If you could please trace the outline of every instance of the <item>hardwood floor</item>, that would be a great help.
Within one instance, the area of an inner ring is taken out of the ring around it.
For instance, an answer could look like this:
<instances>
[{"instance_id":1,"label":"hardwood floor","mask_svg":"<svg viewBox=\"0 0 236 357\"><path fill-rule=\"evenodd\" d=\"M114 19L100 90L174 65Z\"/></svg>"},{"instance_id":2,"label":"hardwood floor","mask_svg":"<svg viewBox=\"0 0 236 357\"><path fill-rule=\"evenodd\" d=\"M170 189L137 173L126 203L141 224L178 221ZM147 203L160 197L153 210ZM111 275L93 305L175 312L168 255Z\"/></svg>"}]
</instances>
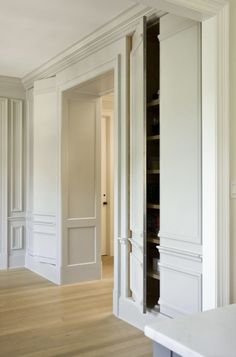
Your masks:
<instances>
[{"instance_id":1,"label":"hardwood floor","mask_svg":"<svg viewBox=\"0 0 236 357\"><path fill-rule=\"evenodd\" d=\"M103 281L67 286L57 286L31 272L24 269L12 270L0 273L0 357L15 357L26 356L39 357L58 356L62 357L79 356L91 357L95 356L130 357L152 356L152 349L151 342L138 330L115 317L112 313L112 260L104 257Z\"/></svg>"}]
</instances>

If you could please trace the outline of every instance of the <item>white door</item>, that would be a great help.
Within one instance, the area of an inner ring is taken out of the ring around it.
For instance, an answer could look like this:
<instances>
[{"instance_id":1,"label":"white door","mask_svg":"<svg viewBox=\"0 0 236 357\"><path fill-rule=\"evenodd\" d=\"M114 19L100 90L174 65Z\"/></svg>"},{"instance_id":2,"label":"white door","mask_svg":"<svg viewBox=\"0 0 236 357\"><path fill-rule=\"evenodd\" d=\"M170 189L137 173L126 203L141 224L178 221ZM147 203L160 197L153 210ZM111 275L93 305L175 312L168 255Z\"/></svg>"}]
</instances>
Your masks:
<instances>
[{"instance_id":1,"label":"white door","mask_svg":"<svg viewBox=\"0 0 236 357\"><path fill-rule=\"evenodd\" d=\"M39 274L44 275L46 271L51 271L57 267L57 254L59 243L56 226L57 219L58 185L58 127L57 104L56 79L54 77L37 81L34 84L34 107L33 130L33 204L32 235L29 241L27 260L29 259L27 265L30 269L37 261L37 270ZM56 280L51 278L51 274L46 275L50 280Z\"/></svg>"},{"instance_id":2,"label":"white door","mask_svg":"<svg viewBox=\"0 0 236 357\"><path fill-rule=\"evenodd\" d=\"M202 193L201 184L201 23L168 14L160 18L160 152L160 257L161 261L160 274L160 306L161 312L173 317L185 314L195 313L201 311L202 288L201 279L202 273L201 252L201 197Z\"/></svg>"},{"instance_id":3,"label":"white door","mask_svg":"<svg viewBox=\"0 0 236 357\"><path fill-rule=\"evenodd\" d=\"M100 279L101 277L101 153L101 132L100 99L88 96L72 97L68 96L64 98L63 125L64 136L63 149L63 239L63 262L62 283L70 283Z\"/></svg>"},{"instance_id":4,"label":"white door","mask_svg":"<svg viewBox=\"0 0 236 357\"><path fill-rule=\"evenodd\" d=\"M145 108L146 98L145 83L146 83L144 66L145 64L145 44L146 22L144 17L139 23L132 38L131 65L131 123L130 146L130 227L132 234L131 245L132 243L132 250L130 254L130 286L133 298L140 308L145 311L146 307L146 283L145 240L145 222L144 218L145 206L145 172L146 168L145 149L145 126L146 106Z\"/></svg>"},{"instance_id":5,"label":"white door","mask_svg":"<svg viewBox=\"0 0 236 357\"><path fill-rule=\"evenodd\" d=\"M107 255L107 237L108 233L107 228L107 206L108 202L107 191L107 118L103 116L102 115L101 122L101 201L102 205L101 210L102 210L101 215L102 220L101 225L101 255Z\"/></svg>"}]
</instances>

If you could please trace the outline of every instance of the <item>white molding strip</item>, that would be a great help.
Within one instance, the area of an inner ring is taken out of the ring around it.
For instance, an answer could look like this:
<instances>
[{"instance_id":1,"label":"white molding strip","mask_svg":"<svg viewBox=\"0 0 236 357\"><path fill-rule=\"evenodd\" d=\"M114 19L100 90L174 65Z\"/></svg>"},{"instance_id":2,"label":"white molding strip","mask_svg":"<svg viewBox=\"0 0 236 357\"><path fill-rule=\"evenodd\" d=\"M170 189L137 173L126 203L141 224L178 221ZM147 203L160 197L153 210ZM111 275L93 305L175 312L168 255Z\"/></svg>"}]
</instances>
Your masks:
<instances>
[{"instance_id":1,"label":"white molding strip","mask_svg":"<svg viewBox=\"0 0 236 357\"><path fill-rule=\"evenodd\" d=\"M3 88L5 91L6 87L8 89L19 89L17 90L23 91L23 87L22 82L20 78L4 76L0 76L0 88Z\"/></svg>"},{"instance_id":2,"label":"white molding strip","mask_svg":"<svg viewBox=\"0 0 236 357\"><path fill-rule=\"evenodd\" d=\"M218 237L217 246L217 272L219 289L218 290L218 306L223 306L229 304L230 300L230 234L229 230L230 224L230 150L229 145L230 141L229 136L229 5L226 5L218 15L218 81L219 85L218 94L218 112L217 145L218 151L217 155L218 159L217 168L218 183L217 192L218 196L217 209L217 233Z\"/></svg>"},{"instance_id":3,"label":"white molding strip","mask_svg":"<svg viewBox=\"0 0 236 357\"><path fill-rule=\"evenodd\" d=\"M10 208L11 214L18 212L23 212L23 172L24 168L23 155L24 138L23 127L23 104L22 100L14 99L10 99Z\"/></svg>"},{"instance_id":4,"label":"white molding strip","mask_svg":"<svg viewBox=\"0 0 236 357\"><path fill-rule=\"evenodd\" d=\"M180 249L166 247L164 246L159 246L158 249L160 253L170 255L177 257L194 261L201 262L202 262L202 256L199 254L192 252Z\"/></svg>"},{"instance_id":5,"label":"white molding strip","mask_svg":"<svg viewBox=\"0 0 236 357\"><path fill-rule=\"evenodd\" d=\"M8 189L8 176L7 172L8 162L8 100L4 98L0 98L0 149L1 147L0 154L0 169L1 167L0 174L0 194L1 198L0 203L0 210L1 214L0 219L0 256L1 260L0 265L0 269L7 269L8 265L8 246L7 242L8 232L8 219L7 221L8 213L8 199L7 195Z\"/></svg>"},{"instance_id":6,"label":"white molding strip","mask_svg":"<svg viewBox=\"0 0 236 357\"><path fill-rule=\"evenodd\" d=\"M141 17L146 16L150 16L157 12L157 11L141 5L135 5L96 31L77 43L67 49L37 69L28 74L22 78L22 82L25 88L28 89L32 87L34 81L48 77L54 76L57 73L67 68L73 64L105 47L127 35L131 34L134 30Z\"/></svg>"},{"instance_id":7,"label":"white molding strip","mask_svg":"<svg viewBox=\"0 0 236 357\"><path fill-rule=\"evenodd\" d=\"M214 16L221 11L223 7L228 3L224 0L136 0L136 3L143 4L143 5L159 9L159 10L163 10L169 13L173 13L176 15L189 18L198 21L202 21L210 17Z\"/></svg>"},{"instance_id":8,"label":"white molding strip","mask_svg":"<svg viewBox=\"0 0 236 357\"><path fill-rule=\"evenodd\" d=\"M44 262L40 262L35 258L31 256L28 254L26 254L25 261L25 266L30 270L56 284L60 284L60 276L58 267L53 264L48 263Z\"/></svg>"}]
</instances>

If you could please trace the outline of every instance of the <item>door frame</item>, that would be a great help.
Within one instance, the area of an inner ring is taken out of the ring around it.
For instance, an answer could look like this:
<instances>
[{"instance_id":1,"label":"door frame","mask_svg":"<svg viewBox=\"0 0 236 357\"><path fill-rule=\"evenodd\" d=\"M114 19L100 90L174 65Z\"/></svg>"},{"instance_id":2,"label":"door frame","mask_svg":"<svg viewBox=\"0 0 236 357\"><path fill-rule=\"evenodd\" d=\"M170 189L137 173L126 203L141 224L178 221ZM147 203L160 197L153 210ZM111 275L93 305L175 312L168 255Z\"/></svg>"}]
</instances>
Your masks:
<instances>
[{"instance_id":1,"label":"door frame","mask_svg":"<svg viewBox=\"0 0 236 357\"><path fill-rule=\"evenodd\" d=\"M150 7L201 22L202 26L202 149L202 212L203 274L203 310L228 304L230 300L230 210L229 192L230 172L229 125L229 2L225 0L137 0L137 2Z\"/></svg>"},{"instance_id":2,"label":"door frame","mask_svg":"<svg viewBox=\"0 0 236 357\"><path fill-rule=\"evenodd\" d=\"M63 84L58 86L58 105L59 127L59 143L58 143L60 155L59 172L59 187L60 187L58 207L58 234L59 240L57 256L58 256L58 264L61 268L61 283L63 279L63 268L67 260L67 258L64 253L68 250L65 249L65 241L63 238L64 227L63 206L63 165L62 149L63 139L63 95L65 91L97 77L110 71L113 71L114 75L114 95L113 138L114 138L113 142L114 164L113 168L114 172L114 229L114 237L119 236L118 229L119 206L118 195L118 187L116 182L119 182L119 142L118 131L120 116L120 103L121 99L120 80L121 75L120 64L120 55L117 55L116 57L109 61L93 68L89 71ZM118 303L119 287L120 275L118 265L118 257L119 241L114 238L114 291L113 308L115 313L118 308Z\"/></svg>"}]
</instances>

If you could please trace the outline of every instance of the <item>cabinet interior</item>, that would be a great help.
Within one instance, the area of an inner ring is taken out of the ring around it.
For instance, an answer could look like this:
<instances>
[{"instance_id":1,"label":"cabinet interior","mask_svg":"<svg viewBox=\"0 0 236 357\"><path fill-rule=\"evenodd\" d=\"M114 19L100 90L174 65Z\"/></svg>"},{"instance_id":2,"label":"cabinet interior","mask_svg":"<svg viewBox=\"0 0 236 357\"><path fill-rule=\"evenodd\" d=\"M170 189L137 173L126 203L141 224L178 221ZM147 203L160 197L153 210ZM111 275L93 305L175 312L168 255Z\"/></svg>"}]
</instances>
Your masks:
<instances>
[{"instance_id":1,"label":"cabinet interior","mask_svg":"<svg viewBox=\"0 0 236 357\"><path fill-rule=\"evenodd\" d=\"M147 24L146 35L146 96L147 100L146 107L146 233L146 269L147 273L146 284L146 302L148 308L154 308L158 306L160 287L159 262L159 239L158 235L160 226L160 154L160 135L159 96L160 92L159 67L159 42L158 38L159 32L159 22L155 21Z\"/></svg>"}]
</instances>

